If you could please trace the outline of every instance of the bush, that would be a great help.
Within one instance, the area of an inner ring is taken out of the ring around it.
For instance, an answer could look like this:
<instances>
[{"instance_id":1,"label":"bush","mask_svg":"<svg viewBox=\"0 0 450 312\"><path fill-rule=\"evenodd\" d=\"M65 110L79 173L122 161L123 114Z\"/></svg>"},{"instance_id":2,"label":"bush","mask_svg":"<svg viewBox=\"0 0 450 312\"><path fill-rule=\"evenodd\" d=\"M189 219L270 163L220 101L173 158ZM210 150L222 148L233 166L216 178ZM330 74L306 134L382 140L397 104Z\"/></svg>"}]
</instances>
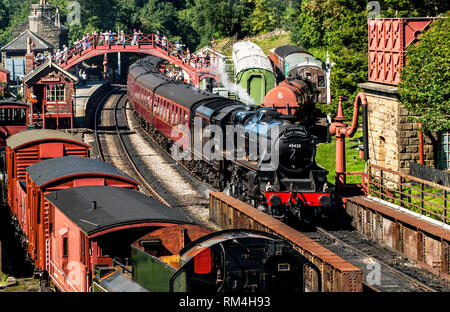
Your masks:
<instances>
[{"instance_id":1,"label":"bush","mask_svg":"<svg viewBox=\"0 0 450 312\"><path fill-rule=\"evenodd\" d=\"M401 82L398 87L401 102L412 113L416 115L412 120L422 123L424 131L441 131L450 129L450 48L449 44L450 40L450 19L440 19L430 25L430 29L423 34L418 45L410 45L407 51L406 64L401 73Z\"/></svg>"}]
</instances>

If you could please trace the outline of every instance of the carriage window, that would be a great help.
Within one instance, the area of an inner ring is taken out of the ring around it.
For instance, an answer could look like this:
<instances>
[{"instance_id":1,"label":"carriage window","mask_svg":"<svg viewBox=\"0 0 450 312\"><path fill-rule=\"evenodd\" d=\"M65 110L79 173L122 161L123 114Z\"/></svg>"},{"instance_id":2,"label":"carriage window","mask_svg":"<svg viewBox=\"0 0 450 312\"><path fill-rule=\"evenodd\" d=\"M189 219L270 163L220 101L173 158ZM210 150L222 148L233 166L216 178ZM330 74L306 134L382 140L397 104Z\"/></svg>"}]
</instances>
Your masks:
<instances>
[{"instance_id":1,"label":"carriage window","mask_svg":"<svg viewBox=\"0 0 450 312\"><path fill-rule=\"evenodd\" d=\"M172 104L171 120L170 122L173 126L174 122L175 124L174 119L175 113L174 112L174 108Z\"/></svg>"},{"instance_id":2,"label":"carriage window","mask_svg":"<svg viewBox=\"0 0 450 312\"><path fill-rule=\"evenodd\" d=\"M60 101L64 101L65 99L65 86L64 84L61 84L57 85L47 85L46 88L47 101L50 102Z\"/></svg>"},{"instance_id":3,"label":"carriage window","mask_svg":"<svg viewBox=\"0 0 450 312\"><path fill-rule=\"evenodd\" d=\"M163 118L166 122L167 119L167 114L168 112L167 103L168 102L164 101L164 105Z\"/></svg>"},{"instance_id":4,"label":"carriage window","mask_svg":"<svg viewBox=\"0 0 450 312\"><path fill-rule=\"evenodd\" d=\"M325 87L325 77L323 76L318 76L318 87L321 88Z\"/></svg>"},{"instance_id":5,"label":"carriage window","mask_svg":"<svg viewBox=\"0 0 450 312\"><path fill-rule=\"evenodd\" d=\"M25 125L26 123L26 109L12 108L4 108L0 109L0 122L2 125L9 126L16 126Z\"/></svg>"},{"instance_id":6,"label":"carriage window","mask_svg":"<svg viewBox=\"0 0 450 312\"><path fill-rule=\"evenodd\" d=\"M169 104L166 100L166 107L164 120L167 121L168 121L169 117Z\"/></svg>"}]
</instances>

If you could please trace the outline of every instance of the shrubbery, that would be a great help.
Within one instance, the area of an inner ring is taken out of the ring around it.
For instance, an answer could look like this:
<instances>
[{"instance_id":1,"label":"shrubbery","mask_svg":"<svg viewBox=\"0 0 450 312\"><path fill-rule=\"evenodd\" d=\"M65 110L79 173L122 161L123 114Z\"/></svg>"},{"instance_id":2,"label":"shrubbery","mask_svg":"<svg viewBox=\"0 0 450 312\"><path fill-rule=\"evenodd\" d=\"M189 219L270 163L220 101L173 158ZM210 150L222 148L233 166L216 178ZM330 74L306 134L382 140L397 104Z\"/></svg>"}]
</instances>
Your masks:
<instances>
[{"instance_id":1,"label":"shrubbery","mask_svg":"<svg viewBox=\"0 0 450 312\"><path fill-rule=\"evenodd\" d=\"M401 82L398 87L401 101L409 111L418 116L413 118L417 122L422 123L424 130L433 131L450 130L450 19L447 18L438 20L430 25L430 29L423 34L418 45L409 45L407 52L407 64L403 69L401 75Z\"/></svg>"}]
</instances>

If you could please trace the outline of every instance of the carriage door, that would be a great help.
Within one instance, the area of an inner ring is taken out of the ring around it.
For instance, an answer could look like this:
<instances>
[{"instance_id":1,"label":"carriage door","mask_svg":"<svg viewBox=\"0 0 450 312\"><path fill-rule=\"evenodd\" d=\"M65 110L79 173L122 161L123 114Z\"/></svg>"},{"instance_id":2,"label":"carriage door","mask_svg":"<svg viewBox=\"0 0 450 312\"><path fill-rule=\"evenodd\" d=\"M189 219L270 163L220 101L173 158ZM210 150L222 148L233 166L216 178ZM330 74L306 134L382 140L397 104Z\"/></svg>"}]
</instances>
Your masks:
<instances>
[{"instance_id":1,"label":"carriage door","mask_svg":"<svg viewBox=\"0 0 450 312\"><path fill-rule=\"evenodd\" d=\"M265 83L263 75L254 73L250 76L248 86L248 92L255 102L256 105L260 105L262 102L264 98L265 94Z\"/></svg>"}]
</instances>

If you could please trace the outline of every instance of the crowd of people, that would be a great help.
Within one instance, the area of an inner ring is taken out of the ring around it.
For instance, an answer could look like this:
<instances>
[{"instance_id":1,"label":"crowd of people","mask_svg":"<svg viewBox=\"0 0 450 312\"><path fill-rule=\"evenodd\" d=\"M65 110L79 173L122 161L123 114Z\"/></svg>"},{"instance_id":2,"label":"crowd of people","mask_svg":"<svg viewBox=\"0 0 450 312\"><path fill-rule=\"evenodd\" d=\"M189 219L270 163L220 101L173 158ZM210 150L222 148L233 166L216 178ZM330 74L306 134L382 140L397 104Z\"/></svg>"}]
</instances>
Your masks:
<instances>
[{"instance_id":1,"label":"crowd of people","mask_svg":"<svg viewBox=\"0 0 450 312\"><path fill-rule=\"evenodd\" d=\"M138 45L143 38L143 34L141 30L134 29L132 36L127 36L122 30L118 33L110 30L100 33L94 32L86 34L82 38L75 41L73 48L70 53L68 48L65 44L62 50L58 49L56 53L52 56L54 63L61 64L67 61L70 57L69 53L78 54L94 45L124 45L129 43L131 45ZM183 49L186 46L178 41L177 40L173 46L169 44L168 38L157 30L154 40L155 45L167 52L168 54L178 58L184 63L189 64L195 68L208 67L211 65L211 56L208 52L205 56L201 52L197 54L193 55L187 47L185 52Z\"/></svg>"},{"instance_id":2,"label":"crowd of people","mask_svg":"<svg viewBox=\"0 0 450 312\"><path fill-rule=\"evenodd\" d=\"M164 73L167 77L177 80L182 81L184 81L184 77L183 72L181 69L175 69L175 68L171 70L165 70Z\"/></svg>"},{"instance_id":3,"label":"crowd of people","mask_svg":"<svg viewBox=\"0 0 450 312\"><path fill-rule=\"evenodd\" d=\"M67 61L74 54L79 54L94 45L98 45L102 46L107 45L138 45L143 38L143 33L139 30L135 29L132 35L126 35L123 30L117 33L110 30L100 33L94 32L84 35L81 39L74 41L74 46L71 50L64 44L62 49L58 49L53 55L49 54L37 53L34 60L35 67L38 67L50 58L55 63L60 65ZM167 52L168 55L180 59L184 64L188 64L195 68L203 68L211 66L212 58L210 53L205 54L201 51L191 54L189 47L184 50L185 45L178 41L173 45L170 44L166 36L157 31L154 37L154 44ZM164 72L168 77L180 80L184 80L183 71L178 69ZM77 75L81 84L86 84L87 78L87 72L80 70Z\"/></svg>"}]
</instances>

